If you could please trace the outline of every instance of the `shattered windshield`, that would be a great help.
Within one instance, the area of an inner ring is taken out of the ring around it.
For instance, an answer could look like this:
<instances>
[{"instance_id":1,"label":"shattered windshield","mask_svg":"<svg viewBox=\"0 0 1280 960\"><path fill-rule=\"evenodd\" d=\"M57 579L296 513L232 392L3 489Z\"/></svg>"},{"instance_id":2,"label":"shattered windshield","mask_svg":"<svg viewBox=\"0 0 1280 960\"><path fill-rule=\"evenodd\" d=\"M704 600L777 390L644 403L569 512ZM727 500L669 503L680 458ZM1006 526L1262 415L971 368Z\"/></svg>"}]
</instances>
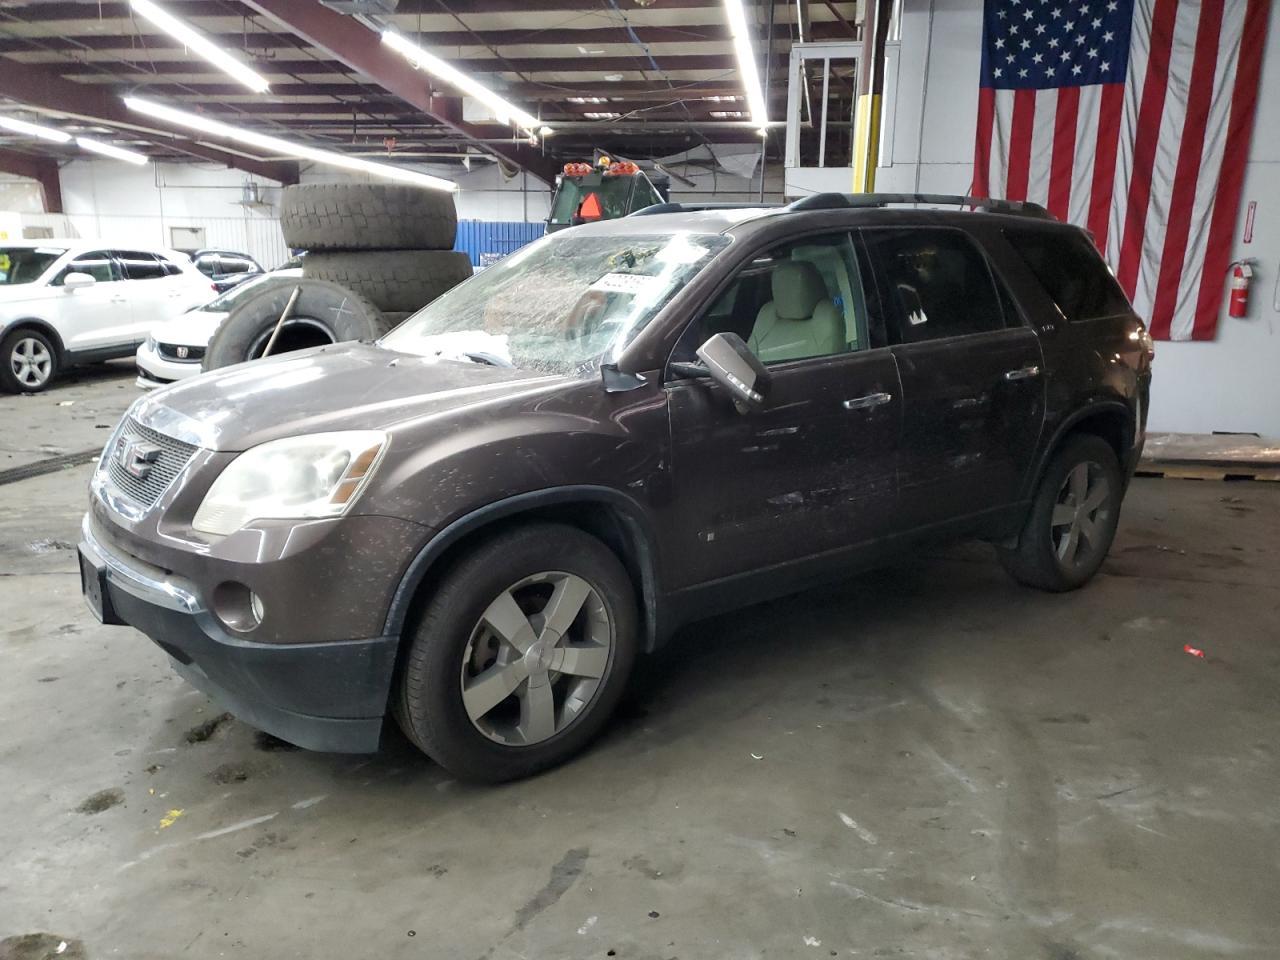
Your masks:
<instances>
[{"instance_id":1,"label":"shattered windshield","mask_svg":"<svg viewBox=\"0 0 1280 960\"><path fill-rule=\"evenodd\" d=\"M682 233L660 235L582 236L570 231L550 236L519 251L432 302L385 337L381 343L389 349L421 355L513 366L552 374L577 375L593 372L609 352L622 349L687 281L731 241L725 236Z\"/></svg>"}]
</instances>

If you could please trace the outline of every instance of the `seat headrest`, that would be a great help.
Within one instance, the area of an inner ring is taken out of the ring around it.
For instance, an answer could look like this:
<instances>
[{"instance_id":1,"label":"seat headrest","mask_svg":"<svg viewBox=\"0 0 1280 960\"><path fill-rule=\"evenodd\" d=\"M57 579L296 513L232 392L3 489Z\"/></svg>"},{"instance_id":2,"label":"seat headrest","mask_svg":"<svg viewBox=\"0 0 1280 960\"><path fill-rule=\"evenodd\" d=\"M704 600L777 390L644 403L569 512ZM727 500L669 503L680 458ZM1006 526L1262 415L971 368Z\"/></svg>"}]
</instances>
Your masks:
<instances>
[{"instance_id":1,"label":"seat headrest","mask_svg":"<svg viewBox=\"0 0 1280 960\"><path fill-rule=\"evenodd\" d=\"M773 303L777 315L780 319L791 320L809 319L819 302L827 298L826 287L817 268L808 261L784 261L773 268L771 280Z\"/></svg>"}]
</instances>

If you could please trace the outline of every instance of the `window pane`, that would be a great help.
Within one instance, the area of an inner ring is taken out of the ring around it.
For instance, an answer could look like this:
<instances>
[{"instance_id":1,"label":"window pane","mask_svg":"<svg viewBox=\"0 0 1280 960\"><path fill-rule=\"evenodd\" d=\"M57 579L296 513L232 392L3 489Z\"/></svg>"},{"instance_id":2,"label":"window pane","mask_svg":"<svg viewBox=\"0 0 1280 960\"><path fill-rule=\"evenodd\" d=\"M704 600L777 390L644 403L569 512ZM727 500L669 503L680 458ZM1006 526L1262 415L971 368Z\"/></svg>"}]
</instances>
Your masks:
<instances>
[{"instance_id":1,"label":"window pane","mask_svg":"<svg viewBox=\"0 0 1280 960\"><path fill-rule=\"evenodd\" d=\"M93 276L97 282L110 282L117 279L112 261L107 253L100 251L82 253L61 270L54 284L61 285L68 273L83 273Z\"/></svg>"},{"instance_id":2,"label":"window pane","mask_svg":"<svg viewBox=\"0 0 1280 960\"><path fill-rule=\"evenodd\" d=\"M754 353L766 364L837 354L866 348L866 326L862 292L849 235L841 233L803 239L777 246L742 268L727 290L687 330L674 354L677 360L693 360L697 347L716 333L733 332L743 338Z\"/></svg>"},{"instance_id":3,"label":"window pane","mask_svg":"<svg viewBox=\"0 0 1280 960\"><path fill-rule=\"evenodd\" d=\"M907 343L967 335L1002 329L1004 324L1003 314L986 260L970 238L958 229L914 227L897 229L864 229L865 240L877 271L880 290L889 314L891 333L896 326L896 342Z\"/></svg>"},{"instance_id":4,"label":"window pane","mask_svg":"<svg viewBox=\"0 0 1280 960\"><path fill-rule=\"evenodd\" d=\"M142 280L162 278L166 276L166 271L163 265L154 254L148 252L132 251L117 251L117 257L120 261L124 270L125 278L131 280Z\"/></svg>"},{"instance_id":5,"label":"window pane","mask_svg":"<svg viewBox=\"0 0 1280 960\"><path fill-rule=\"evenodd\" d=\"M1087 237L1076 230L1005 230L1006 236L1032 271L1068 321L1081 321L1128 314L1131 308L1118 284Z\"/></svg>"}]
</instances>

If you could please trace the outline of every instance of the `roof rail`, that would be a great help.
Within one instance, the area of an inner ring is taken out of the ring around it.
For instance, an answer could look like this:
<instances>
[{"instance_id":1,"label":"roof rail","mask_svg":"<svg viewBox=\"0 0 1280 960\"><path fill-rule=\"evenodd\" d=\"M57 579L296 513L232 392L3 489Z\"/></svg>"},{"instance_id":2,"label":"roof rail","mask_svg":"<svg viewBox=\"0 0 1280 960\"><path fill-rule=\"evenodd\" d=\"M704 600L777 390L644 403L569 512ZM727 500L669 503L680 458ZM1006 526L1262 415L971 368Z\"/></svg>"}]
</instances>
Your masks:
<instances>
[{"instance_id":1,"label":"roof rail","mask_svg":"<svg viewBox=\"0 0 1280 960\"><path fill-rule=\"evenodd\" d=\"M1043 207L1035 203L988 198L938 194L846 194L828 192L809 195L790 204L787 209L795 211L854 208L879 208L900 204L925 204L967 206L977 210L1034 217L1040 219L1056 219Z\"/></svg>"},{"instance_id":2,"label":"roof rail","mask_svg":"<svg viewBox=\"0 0 1280 960\"><path fill-rule=\"evenodd\" d=\"M779 206L779 204L747 202L717 202L695 203L665 202L648 206L629 214L630 217L687 212L770 208Z\"/></svg>"}]
</instances>

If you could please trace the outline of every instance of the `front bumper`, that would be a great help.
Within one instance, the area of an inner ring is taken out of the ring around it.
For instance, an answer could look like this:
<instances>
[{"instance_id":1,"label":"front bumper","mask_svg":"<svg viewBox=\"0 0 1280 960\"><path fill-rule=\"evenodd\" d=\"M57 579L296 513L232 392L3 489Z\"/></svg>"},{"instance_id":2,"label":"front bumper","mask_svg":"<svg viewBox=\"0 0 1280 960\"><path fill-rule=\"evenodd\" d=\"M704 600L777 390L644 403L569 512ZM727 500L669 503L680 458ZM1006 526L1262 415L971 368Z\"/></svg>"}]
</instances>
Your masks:
<instances>
[{"instance_id":1,"label":"front bumper","mask_svg":"<svg viewBox=\"0 0 1280 960\"><path fill-rule=\"evenodd\" d=\"M317 643L263 643L235 636L208 610L196 586L181 577L114 550L95 537L90 517L85 518L80 546L82 585L87 597L101 599L90 605L105 623L131 625L149 637L170 656L178 673L242 720L306 749L340 752L372 752L378 748L398 647L398 636Z\"/></svg>"},{"instance_id":2,"label":"front bumper","mask_svg":"<svg viewBox=\"0 0 1280 960\"><path fill-rule=\"evenodd\" d=\"M150 389L199 375L203 369L200 361L177 361L162 357L156 349L144 343L137 351L135 358L138 374L136 385L145 389Z\"/></svg>"}]
</instances>

